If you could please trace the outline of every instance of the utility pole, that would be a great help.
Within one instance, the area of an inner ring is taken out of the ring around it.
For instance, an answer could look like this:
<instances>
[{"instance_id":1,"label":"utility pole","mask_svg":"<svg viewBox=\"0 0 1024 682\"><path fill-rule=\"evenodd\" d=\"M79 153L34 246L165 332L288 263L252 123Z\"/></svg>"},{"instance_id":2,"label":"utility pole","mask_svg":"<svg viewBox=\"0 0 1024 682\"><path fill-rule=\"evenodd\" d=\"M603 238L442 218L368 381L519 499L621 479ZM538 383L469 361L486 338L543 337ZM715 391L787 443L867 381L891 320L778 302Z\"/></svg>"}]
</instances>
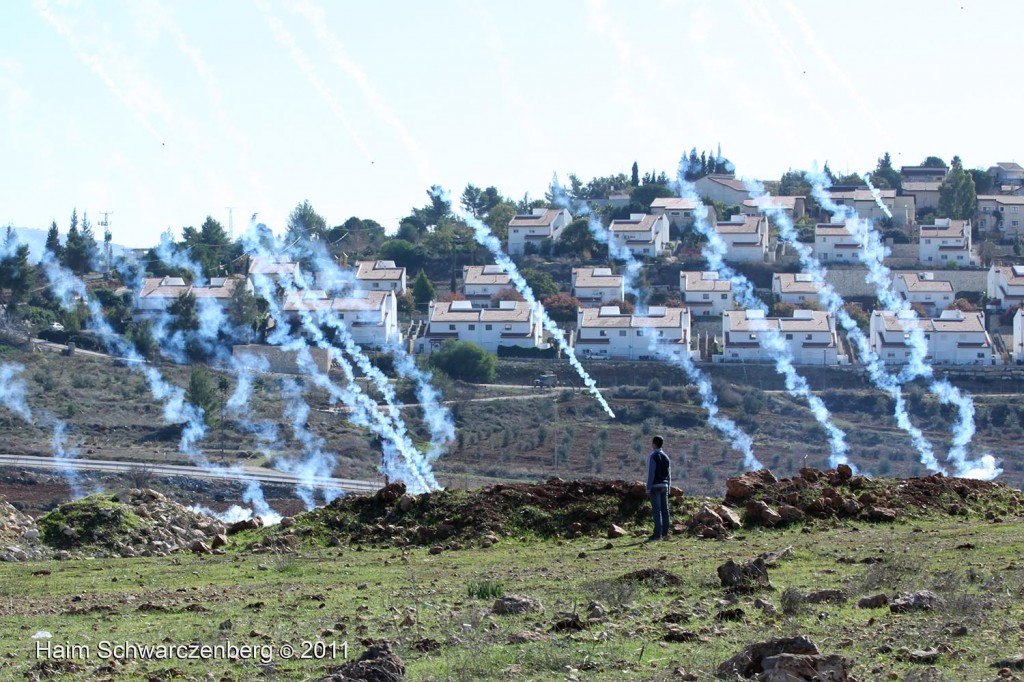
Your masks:
<instances>
[{"instance_id":1,"label":"utility pole","mask_svg":"<svg viewBox=\"0 0 1024 682\"><path fill-rule=\"evenodd\" d=\"M114 212L110 211L99 211L103 218L99 221L98 225L104 228L104 248L105 270L105 275L109 277L111 265L111 246L112 236L109 227L109 216Z\"/></svg>"}]
</instances>

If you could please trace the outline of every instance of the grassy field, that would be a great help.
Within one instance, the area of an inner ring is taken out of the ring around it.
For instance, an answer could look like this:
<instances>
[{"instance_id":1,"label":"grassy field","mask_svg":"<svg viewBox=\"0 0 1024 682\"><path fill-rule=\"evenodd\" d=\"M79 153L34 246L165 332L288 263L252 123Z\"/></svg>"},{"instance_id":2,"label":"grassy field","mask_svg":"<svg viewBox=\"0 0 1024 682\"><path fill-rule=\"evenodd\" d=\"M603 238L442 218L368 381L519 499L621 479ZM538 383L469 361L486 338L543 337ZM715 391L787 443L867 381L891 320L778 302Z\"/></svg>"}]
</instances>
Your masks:
<instances>
[{"instance_id":1,"label":"grassy field","mask_svg":"<svg viewBox=\"0 0 1024 682\"><path fill-rule=\"evenodd\" d=\"M167 558L30 562L0 565L0 679L136 679L298 680L315 678L361 651L368 640L388 640L406 664L408 680L617 680L711 678L715 667L749 643L791 634L809 635L823 653L839 653L854 660L857 679L986 680L996 677L995 663L1020 652L1024 611L1024 533L1019 519L997 522L937 515L891 526L826 520L783 530L742 530L731 540L714 542L679 535L661 543L643 544L646 528L633 526L631 535L610 541L593 537L565 540L504 536L494 545L429 554L428 550L355 546L254 553L262 544L262 530L234 536L226 554ZM141 645L252 645L264 660L132 660L128 657L108 658L110 643ZM791 546L793 552L768 570L773 588L733 597L720 588L715 569L728 558L742 561ZM894 614L887 609L855 609L859 597L924 590L937 592L945 604L930 612ZM511 617L490 614L494 593L531 596L541 602L544 611ZM847 603L808 604L801 597L809 592L833 587L848 591ZM674 585L630 580L629 574L642 569L663 569L680 580ZM577 613L585 629L555 633L554 624ZM911 651L936 649L934 663L912 663ZM607 618L587 620L592 601L602 604ZM537 641L510 645L511 636L524 632ZM36 657L45 641L52 649L49 661ZM312 658L285 658L285 645ZM78 646L69 659L53 646ZM53 634L50 640L31 639L41 629ZM739 607L733 621L718 614ZM755 599L770 603L774 610L755 607ZM670 632L684 642L664 641Z\"/></svg>"}]
</instances>

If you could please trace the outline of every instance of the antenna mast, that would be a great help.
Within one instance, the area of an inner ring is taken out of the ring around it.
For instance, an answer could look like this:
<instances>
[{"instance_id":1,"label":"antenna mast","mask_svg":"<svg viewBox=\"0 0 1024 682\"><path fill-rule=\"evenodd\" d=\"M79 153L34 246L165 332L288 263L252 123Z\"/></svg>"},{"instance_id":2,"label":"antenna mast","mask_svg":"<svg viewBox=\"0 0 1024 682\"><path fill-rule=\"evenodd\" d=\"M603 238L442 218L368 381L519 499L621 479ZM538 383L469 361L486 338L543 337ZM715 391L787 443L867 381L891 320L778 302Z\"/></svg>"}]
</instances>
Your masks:
<instances>
[{"instance_id":1,"label":"antenna mast","mask_svg":"<svg viewBox=\"0 0 1024 682\"><path fill-rule=\"evenodd\" d=\"M229 240L234 241L233 226L233 207L228 207L224 207L227 209L228 213Z\"/></svg>"}]
</instances>

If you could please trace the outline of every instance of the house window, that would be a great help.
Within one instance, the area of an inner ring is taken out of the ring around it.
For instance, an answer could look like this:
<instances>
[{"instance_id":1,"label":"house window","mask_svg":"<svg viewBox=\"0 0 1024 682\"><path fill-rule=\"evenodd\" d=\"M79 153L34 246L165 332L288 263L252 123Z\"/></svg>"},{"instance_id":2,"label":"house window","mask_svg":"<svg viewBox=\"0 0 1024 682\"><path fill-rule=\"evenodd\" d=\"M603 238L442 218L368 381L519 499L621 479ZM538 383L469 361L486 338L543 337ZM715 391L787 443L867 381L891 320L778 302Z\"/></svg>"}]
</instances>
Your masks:
<instances>
[{"instance_id":1,"label":"house window","mask_svg":"<svg viewBox=\"0 0 1024 682\"><path fill-rule=\"evenodd\" d=\"M983 352L979 352L978 354L977 352L977 357L980 358L984 358L985 356Z\"/></svg>"},{"instance_id":2,"label":"house window","mask_svg":"<svg viewBox=\"0 0 1024 682\"><path fill-rule=\"evenodd\" d=\"M627 334L626 330L619 330L619 336L622 337L626 336Z\"/></svg>"},{"instance_id":3,"label":"house window","mask_svg":"<svg viewBox=\"0 0 1024 682\"><path fill-rule=\"evenodd\" d=\"M785 337L787 341L788 340L793 340L793 334L789 333L787 333Z\"/></svg>"},{"instance_id":4,"label":"house window","mask_svg":"<svg viewBox=\"0 0 1024 682\"><path fill-rule=\"evenodd\" d=\"M931 239L926 239L925 243L930 245L931 243Z\"/></svg>"},{"instance_id":5,"label":"house window","mask_svg":"<svg viewBox=\"0 0 1024 682\"><path fill-rule=\"evenodd\" d=\"M1019 212L1019 208L1018 206L1014 206L1010 209L1012 213L1016 213Z\"/></svg>"},{"instance_id":6,"label":"house window","mask_svg":"<svg viewBox=\"0 0 1024 682\"><path fill-rule=\"evenodd\" d=\"M491 331L493 326L494 325L488 324L485 325L485 330L487 331Z\"/></svg>"},{"instance_id":7,"label":"house window","mask_svg":"<svg viewBox=\"0 0 1024 682\"><path fill-rule=\"evenodd\" d=\"M1020 225L1018 220L1012 220L1011 223L1011 225L1015 227Z\"/></svg>"},{"instance_id":8,"label":"house window","mask_svg":"<svg viewBox=\"0 0 1024 682\"><path fill-rule=\"evenodd\" d=\"M640 329L638 329L635 336L642 337L644 336L644 330Z\"/></svg>"},{"instance_id":9,"label":"house window","mask_svg":"<svg viewBox=\"0 0 1024 682\"><path fill-rule=\"evenodd\" d=\"M709 300L710 298L710 294L706 293L702 295L703 300Z\"/></svg>"},{"instance_id":10,"label":"house window","mask_svg":"<svg viewBox=\"0 0 1024 682\"><path fill-rule=\"evenodd\" d=\"M379 288L379 286L380 286L378 282L374 282L373 284L373 288Z\"/></svg>"},{"instance_id":11,"label":"house window","mask_svg":"<svg viewBox=\"0 0 1024 682\"><path fill-rule=\"evenodd\" d=\"M599 332L599 336L604 337L608 336L607 335L607 331L605 330L600 330Z\"/></svg>"},{"instance_id":12,"label":"house window","mask_svg":"<svg viewBox=\"0 0 1024 682\"><path fill-rule=\"evenodd\" d=\"M452 331L456 330L456 325L452 324L449 325L449 330Z\"/></svg>"},{"instance_id":13,"label":"house window","mask_svg":"<svg viewBox=\"0 0 1024 682\"><path fill-rule=\"evenodd\" d=\"M475 329L475 324L470 324L469 323L468 328L470 331L474 331Z\"/></svg>"},{"instance_id":14,"label":"house window","mask_svg":"<svg viewBox=\"0 0 1024 682\"><path fill-rule=\"evenodd\" d=\"M506 331L510 331L512 330L512 326L511 324L508 324L504 325L504 330Z\"/></svg>"},{"instance_id":15,"label":"house window","mask_svg":"<svg viewBox=\"0 0 1024 682\"><path fill-rule=\"evenodd\" d=\"M806 334L805 336L805 340L808 341L812 340L813 336L810 334Z\"/></svg>"},{"instance_id":16,"label":"house window","mask_svg":"<svg viewBox=\"0 0 1024 682\"><path fill-rule=\"evenodd\" d=\"M727 298L727 294L721 294L721 298L722 300L726 300Z\"/></svg>"},{"instance_id":17,"label":"house window","mask_svg":"<svg viewBox=\"0 0 1024 682\"><path fill-rule=\"evenodd\" d=\"M345 320L345 315L342 313L340 314L339 315L339 319Z\"/></svg>"}]
</instances>

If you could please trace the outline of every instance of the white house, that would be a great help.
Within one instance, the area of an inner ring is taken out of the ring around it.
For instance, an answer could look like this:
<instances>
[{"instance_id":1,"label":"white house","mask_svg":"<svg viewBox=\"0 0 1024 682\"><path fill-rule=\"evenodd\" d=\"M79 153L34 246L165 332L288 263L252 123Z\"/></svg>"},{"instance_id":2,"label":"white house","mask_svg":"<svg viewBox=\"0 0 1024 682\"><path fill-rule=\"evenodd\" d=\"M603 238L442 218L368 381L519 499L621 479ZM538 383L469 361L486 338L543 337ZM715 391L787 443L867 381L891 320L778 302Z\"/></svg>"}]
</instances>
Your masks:
<instances>
[{"instance_id":1,"label":"white house","mask_svg":"<svg viewBox=\"0 0 1024 682\"><path fill-rule=\"evenodd\" d=\"M699 317L714 316L720 316L726 311L737 307L734 295L732 281L724 278L720 278L718 272L708 271L680 271L680 285L683 301L692 314Z\"/></svg>"},{"instance_id":2,"label":"white house","mask_svg":"<svg viewBox=\"0 0 1024 682\"><path fill-rule=\"evenodd\" d=\"M665 215L671 226L679 229L688 227L694 223L694 210L700 205L699 201L685 198L673 197L655 198L650 207L651 214L656 216ZM709 206L707 210L712 213L708 219L713 221L714 208Z\"/></svg>"},{"instance_id":3,"label":"white house","mask_svg":"<svg viewBox=\"0 0 1024 682\"><path fill-rule=\"evenodd\" d=\"M1024 363L1024 309L1018 309L1013 320L1013 338L1011 352L1012 361L1018 364Z\"/></svg>"},{"instance_id":4,"label":"white house","mask_svg":"<svg viewBox=\"0 0 1024 682\"><path fill-rule=\"evenodd\" d=\"M1015 162L998 162L997 164L989 168L988 172L994 176L997 185L1024 185L1024 167Z\"/></svg>"},{"instance_id":5,"label":"white house","mask_svg":"<svg viewBox=\"0 0 1024 682\"><path fill-rule=\"evenodd\" d=\"M576 351L583 356L635 360L654 359L668 355L694 354L690 347L690 317L688 308L651 307L647 315L623 314L617 306L603 306L599 308L579 309L577 315Z\"/></svg>"},{"instance_id":6,"label":"white house","mask_svg":"<svg viewBox=\"0 0 1024 682\"><path fill-rule=\"evenodd\" d=\"M276 284L287 286L286 282L293 282L301 279L301 269L298 263L290 260L285 256L250 256L247 273L250 278L259 275L269 278Z\"/></svg>"},{"instance_id":7,"label":"white house","mask_svg":"<svg viewBox=\"0 0 1024 682\"><path fill-rule=\"evenodd\" d=\"M734 215L729 221L719 221L715 223L715 229L727 246L725 259L737 262L763 262L768 251L769 231L768 217L761 215L745 215L741 213Z\"/></svg>"},{"instance_id":8,"label":"white house","mask_svg":"<svg viewBox=\"0 0 1024 682\"><path fill-rule=\"evenodd\" d=\"M330 309L331 314L345 324L355 342L363 347L378 348L401 344L403 338L399 327L396 294L393 290L379 291L367 291L357 290L344 297L333 298Z\"/></svg>"},{"instance_id":9,"label":"white house","mask_svg":"<svg viewBox=\"0 0 1024 682\"><path fill-rule=\"evenodd\" d=\"M941 311L949 307L954 302L954 290L951 282L943 280L936 280L934 274L930 272L920 273L902 273L896 274L893 280L893 291L909 303L922 305L929 315L936 315Z\"/></svg>"},{"instance_id":10,"label":"white house","mask_svg":"<svg viewBox=\"0 0 1024 682\"><path fill-rule=\"evenodd\" d=\"M929 182L923 181L904 181L901 190L904 195L913 195L916 209L918 210L926 208L937 209L938 206L940 181L933 181Z\"/></svg>"},{"instance_id":11,"label":"white house","mask_svg":"<svg viewBox=\"0 0 1024 682\"><path fill-rule=\"evenodd\" d=\"M774 273L772 281L772 292L780 302L795 305L800 305L810 302L818 302L818 297L822 287L822 282L809 273Z\"/></svg>"},{"instance_id":12,"label":"white house","mask_svg":"<svg viewBox=\"0 0 1024 682\"><path fill-rule=\"evenodd\" d=\"M939 166L902 166L900 171L903 186L908 182L930 182L941 183L947 175L950 169L946 164Z\"/></svg>"},{"instance_id":13,"label":"white house","mask_svg":"<svg viewBox=\"0 0 1024 682\"><path fill-rule=\"evenodd\" d=\"M977 219L979 228L983 230L997 230L1004 233L1006 237L1014 237L1024 235L1024 196L998 195L979 195Z\"/></svg>"},{"instance_id":14,"label":"white house","mask_svg":"<svg viewBox=\"0 0 1024 682\"><path fill-rule=\"evenodd\" d=\"M889 311L877 310L872 313L870 323L870 344L872 349L886 363L905 364L911 356L911 330L917 328L921 330L927 343L927 354L925 360L934 364L981 365L1000 364L1000 358L994 354L991 339L985 328L984 314L980 312L968 312L953 309L942 311L939 318L918 318L909 312L899 314Z\"/></svg>"},{"instance_id":15,"label":"white house","mask_svg":"<svg viewBox=\"0 0 1024 682\"><path fill-rule=\"evenodd\" d=\"M766 194L744 200L740 208L743 215L768 215L779 210L786 215L791 221L795 221L803 217L806 213L806 198L802 196L774 196Z\"/></svg>"},{"instance_id":16,"label":"white house","mask_svg":"<svg viewBox=\"0 0 1024 682\"><path fill-rule=\"evenodd\" d=\"M510 222L508 228L508 254L513 255L521 255L526 252L526 244L532 244L538 249L543 240L558 241L562 231L572 220L572 215L565 209L534 208L531 213L516 215Z\"/></svg>"},{"instance_id":17,"label":"white house","mask_svg":"<svg viewBox=\"0 0 1024 682\"><path fill-rule=\"evenodd\" d=\"M726 312L723 316L723 352L713 360L720 362L774 362L773 354L761 346L763 336L777 334L781 337L793 359L794 364L821 365L846 364L847 356L838 354L838 341L834 316L827 312L807 310L795 310L791 318L769 318L760 310L738 310Z\"/></svg>"},{"instance_id":18,"label":"white house","mask_svg":"<svg viewBox=\"0 0 1024 682\"><path fill-rule=\"evenodd\" d=\"M356 275L357 288L366 291L377 291L390 290L400 295L407 290L407 281L406 268L396 266L395 261L381 260L361 261L357 262Z\"/></svg>"},{"instance_id":19,"label":"white house","mask_svg":"<svg viewBox=\"0 0 1024 682\"><path fill-rule=\"evenodd\" d=\"M876 222L880 222L888 217L879 202L890 212L895 225L902 226L912 223L916 216L916 206L913 194L897 195L895 189L877 189L878 200L871 190L865 187L849 190L838 190L829 192L831 198L836 204L849 206L853 208L859 218Z\"/></svg>"},{"instance_id":20,"label":"white house","mask_svg":"<svg viewBox=\"0 0 1024 682\"><path fill-rule=\"evenodd\" d=\"M861 248L860 240L846 227L844 219L834 218L830 223L820 223L815 226L814 254L820 262L854 263L859 261L858 254Z\"/></svg>"},{"instance_id":21,"label":"white house","mask_svg":"<svg viewBox=\"0 0 1024 682\"><path fill-rule=\"evenodd\" d=\"M417 352L430 352L439 348L447 339L472 342L490 352L497 352L499 346L510 346L542 348L547 346L542 343L542 325L536 311L523 301L501 301L499 308L474 308L470 301L457 301L429 303L429 320L426 335L417 339Z\"/></svg>"},{"instance_id":22,"label":"white house","mask_svg":"<svg viewBox=\"0 0 1024 682\"><path fill-rule=\"evenodd\" d=\"M987 294L989 305L1000 310L1005 310L1024 303L1024 265L1014 265L1010 266L992 266L989 270L987 280Z\"/></svg>"},{"instance_id":23,"label":"white house","mask_svg":"<svg viewBox=\"0 0 1024 682\"><path fill-rule=\"evenodd\" d=\"M954 263L963 266L971 265L973 261L972 252L971 225L970 220L957 220L945 218L935 220L934 225L920 225L920 263L927 265L943 265Z\"/></svg>"},{"instance_id":24,"label":"white house","mask_svg":"<svg viewBox=\"0 0 1024 682\"><path fill-rule=\"evenodd\" d=\"M485 308L490 307L493 296L499 292L512 286L510 276L499 265L491 265L478 266L463 266L463 293L474 307Z\"/></svg>"},{"instance_id":25,"label":"white house","mask_svg":"<svg viewBox=\"0 0 1024 682\"><path fill-rule=\"evenodd\" d=\"M585 267L581 268L573 268L571 272L571 294L578 299L585 307L598 306L603 302L623 300L625 293L623 276L614 274L610 268L602 267Z\"/></svg>"},{"instance_id":26,"label":"white house","mask_svg":"<svg viewBox=\"0 0 1024 682\"><path fill-rule=\"evenodd\" d=\"M236 286L244 286L249 292L253 292L252 282L240 277L212 277L206 286L198 286L186 283L181 277L163 277L161 278L144 278L142 288L135 298L134 313L144 315L164 312L180 295L190 293L198 299L207 299L213 301L222 308L227 307Z\"/></svg>"},{"instance_id":27,"label":"white house","mask_svg":"<svg viewBox=\"0 0 1024 682\"><path fill-rule=\"evenodd\" d=\"M610 238L625 246L637 257L654 257L662 253L669 239L669 221L665 215L637 214L632 214L628 220L613 220L609 226Z\"/></svg>"},{"instance_id":28,"label":"white house","mask_svg":"<svg viewBox=\"0 0 1024 682\"><path fill-rule=\"evenodd\" d=\"M728 206L741 205L749 196L749 190L744 182L736 179L734 174L710 174L696 180L693 184L696 192L699 196L724 203Z\"/></svg>"}]
</instances>

